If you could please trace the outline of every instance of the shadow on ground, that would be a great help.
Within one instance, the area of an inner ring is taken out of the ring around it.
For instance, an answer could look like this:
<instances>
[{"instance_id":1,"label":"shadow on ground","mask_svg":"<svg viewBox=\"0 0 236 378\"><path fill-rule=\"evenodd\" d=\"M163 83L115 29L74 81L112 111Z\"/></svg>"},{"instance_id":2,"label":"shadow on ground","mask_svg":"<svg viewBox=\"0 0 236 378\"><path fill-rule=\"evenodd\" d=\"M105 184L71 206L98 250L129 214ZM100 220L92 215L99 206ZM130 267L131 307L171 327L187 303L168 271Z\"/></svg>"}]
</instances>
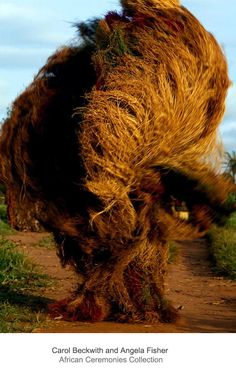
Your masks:
<instances>
[{"instance_id":1,"label":"shadow on ground","mask_svg":"<svg viewBox=\"0 0 236 378\"><path fill-rule=\"evenodd\" d=\"M54 302L52 299L46 298L42 296L35 295L31 293L23 293L16 291L18 290L13 290L5 286L1 285L0 286L0 304L6 302L12 305L15 305L24 307L32 310L33 311L42 311L42 310L46 311L49 304Z\"/></svg>"}]
</instances>

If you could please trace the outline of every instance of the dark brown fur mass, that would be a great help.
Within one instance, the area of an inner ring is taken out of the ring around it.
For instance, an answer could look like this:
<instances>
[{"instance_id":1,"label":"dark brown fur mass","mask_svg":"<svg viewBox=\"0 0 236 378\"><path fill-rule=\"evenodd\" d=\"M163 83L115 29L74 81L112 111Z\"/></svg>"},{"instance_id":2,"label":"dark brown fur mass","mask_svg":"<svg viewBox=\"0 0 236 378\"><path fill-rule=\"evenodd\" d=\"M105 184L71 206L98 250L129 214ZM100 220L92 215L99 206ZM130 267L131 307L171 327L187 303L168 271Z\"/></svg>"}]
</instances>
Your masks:
<instances>
[{"instance_id":1,"label":"dark brown fur mass","mask_svg":"<svg viewBox=\"0 0 236 378\"><path fill-rule=\"evenodd\" d=\"M192 238L203 235L207 228L225 212L225 199L233 189L213 164L218 156L217 129L223 115L225 99L229 83L225 58L216 41L185 8L181 7L177 1L154 1L122 1L123 10L122 14L110 13L104 19L81 24L79 28L83 41L80 45L62 48L51 57L35 78L32 84L15 100L9 117L3 124L0 142L1 166L1 178L7 185L8 214L11 224L20 229L29 227L36 228L42 226L53 233L58 246L58 253L62 263L73 265L80 277L80 283L74 297L55 305L51 310L54 315L62 314L65 319L95 320L114 319L128 321L173 321L177 314L164 298L164 283L168 254L168 242L175 239ZM172 199L185 202L190 214L189 221L181 221L172 211Z\"/></svg>"}]
</instances>

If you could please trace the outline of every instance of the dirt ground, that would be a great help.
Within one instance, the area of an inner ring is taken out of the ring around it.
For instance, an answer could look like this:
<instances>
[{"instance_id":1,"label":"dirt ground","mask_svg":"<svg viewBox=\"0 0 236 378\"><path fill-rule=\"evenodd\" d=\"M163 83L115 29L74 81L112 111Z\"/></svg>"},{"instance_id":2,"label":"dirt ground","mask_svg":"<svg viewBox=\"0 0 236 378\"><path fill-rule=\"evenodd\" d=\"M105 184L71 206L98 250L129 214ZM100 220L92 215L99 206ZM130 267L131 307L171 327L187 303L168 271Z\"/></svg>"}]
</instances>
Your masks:
<instances>
[{"instance_id":1,"label":"dirt ground","mask_svg":"<svg viewBox=\"0 0 236 378\"><path fill-rule=\"evenodd\" d=\"M126 324L110 322L93 323L81 322L67 322L55 319L47 321L45 327L36 330L33 332L44 333L146 333L158 333L223 332L236 332L236 282L217 277L212 273L208 256L206 242L200 239L193 241L186 241L179 244L180 248L180 252L176 262L170 265L166 287L167 296L180 312L180 320L175 324ZM25 233L18 233L10 237L11 240L18 244L25 253L33 261L40 266L42 271L55 278L53 285L40 292L41 296L54 300L62 299L70 295L75 287L77 280L73 271L68 268L62 268L54 250L37 246L37 242L49 234Z\"/></svg>"}]
</instances>

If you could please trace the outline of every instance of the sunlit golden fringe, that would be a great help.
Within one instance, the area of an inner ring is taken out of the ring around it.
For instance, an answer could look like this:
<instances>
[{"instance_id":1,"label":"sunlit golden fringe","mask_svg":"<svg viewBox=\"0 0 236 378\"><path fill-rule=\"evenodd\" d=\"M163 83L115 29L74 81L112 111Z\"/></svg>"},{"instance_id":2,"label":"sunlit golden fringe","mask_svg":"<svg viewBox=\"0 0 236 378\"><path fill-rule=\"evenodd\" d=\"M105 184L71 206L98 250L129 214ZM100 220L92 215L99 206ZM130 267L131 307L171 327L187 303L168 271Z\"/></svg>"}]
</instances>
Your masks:
<instances>
[{"instance_id":1,"label":"sunlit golden fringe","mask_svg":"<svg viewBox=\"0 0 236 378\"><path fill-rule=\"evenodd\" d=\"M219 176L216 168L213 163L218 155L217 136L217 128L223 116L225 99L228 86L227 67L222 51L212 36L206 32L196 19L183 7L177 11L167 10L156 16L156 23L152 25L153 30L135 27L128 31L130 40L136 42L135 49L137 57L127 54L121 58L116 67L104 74L104 84L101 90L94 89L88 98L88 105L85 110L81 133L79 137L82 148L82 155L87 174L85 185L87 189L101 199L104 207L100 212L90 211L90 223L101 239L105 238L113 256L117 260L114 268L107 273L100 267L85 285L90 290L95 290L98 280L106 287L109 281L109 289L101 291L108 292L128 313L137 318L146 318L148 310L139 316L135 301L131 297L129 285L124 277L131 263L134 267L131 276L141 269L144 281L154 283L160 302L163 297L163 289L167 257L166 240L201 237L204 233L198 224L194 226L181 221L163 208L156 191L161 182L161 169L158 174L158 167L164 167L183 174L190 180L196 180L200 192L207 193L212 203L223 203L231 186ZM200 206L193 211L204 229L208 227L211 221L210 213ZM177 19L183 21L183 30L176 33L166 24L166 20ZM137 10L154 18L155 14L149 6ZM152 308L158 317L162 314L161 303L155 303ZM99 51L97 65L102 66L102 55ZM118 25L125 35L125 25Z\"/></svg>"},{"instance_id":2,"label":"sunlit golden fringe","mask_svg":"<svg viewBox=\"0 0 236 378\"><path fill-rule=\"evenodd\" d=\"M166 33L160 20L155 25L154 31L135 29L130 37L138 41L136 48L142 58L127 55L121 59L120 64L107 74L105 84L106 90L94 90L89 97L89 104L85 111L83 130L81 137L82 153L88 176L86 187L104 201L104 211L99 214L92 214L91 221L96 223L99 232L108 234L114 226L116 236L120 235L131 234L136 225L136 214L127 194L140 187L140 181L151 167L160 166L167 167L183 172L186 176L199 180L203 186L212 186L211 196L224 200L229 188L212 170L210 160L214 160L214 154L217 149L217 128L223 116L226 92L229 85L226 62L221 50L211 35L207 33L195 18L186 9L181 9L180 14L185 17L185 31L182 35ZM153 186L157 185L156 176L150 177ZM218 194L214 184L220 184L222 190ZM171 19L171 15L167 10L164 16Z\"/></svg>"},{"instance_id":3,"label":"sunlit golden fringe","mask_svg":"<svg viewBox=\"0 0 236 378\"><path fill-rule=\"evenodd\" d=\"M129 10L138 10L140 13L144 10L142 9L147 10L147 8L151 8L153 11L153 8L161 8L163 9L176 7L180 5L180 1L176 0L121 0L120 2L123 8Z\"/></svg>"},{"instance_id":4,"label":"sunlit golden fringe","mask_svg":"<svg viewBox=\"0 0 236 378\"><path fill-rule=\"evenodd\" d=\"M165 211L161 209L158 213L158 217L165 226L166 235L168 235L169 239L172 240L192 240L204 236L205 232L206 231L200 231L198 227L198 226L193 227L190 223L185 223L187 222L183 221L177 217L174 217L169 214Z\"/></svg>"}]
</instances>

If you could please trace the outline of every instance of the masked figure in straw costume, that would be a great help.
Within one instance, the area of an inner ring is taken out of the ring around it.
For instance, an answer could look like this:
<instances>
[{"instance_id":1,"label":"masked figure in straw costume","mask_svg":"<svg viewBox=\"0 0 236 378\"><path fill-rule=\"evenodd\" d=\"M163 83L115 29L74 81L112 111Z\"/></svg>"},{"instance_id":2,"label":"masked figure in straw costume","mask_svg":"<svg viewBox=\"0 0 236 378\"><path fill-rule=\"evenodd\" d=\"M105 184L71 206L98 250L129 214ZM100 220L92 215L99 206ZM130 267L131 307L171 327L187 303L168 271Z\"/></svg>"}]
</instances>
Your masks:
<instances>
[{"instance_id":1,"label":"masked figure in straw costume","mask_svg":"<svg viewBox=\"0 0 236 378\"><path fill-rule=\"evenodd\" d=\"M195 17L176 0L121 0L122 11L108 13L105 18L77 25L80 35L80 44L61 48L50 58L31 84L14 102L10 116L3 124L0 143L1 163L1 178L7 185L10 221L17 223L14 217L23 218L26 211L54 235L61 263L72 265L78 274L78 288L74 296L51 307L52 314L74 320L160 321L167 322L176 320L176 311L164 298L164 283L168 253L168 243L172 240L199 237L225 213L225 202L228 195L234 188L219 172L215 163L219 155L217 128L223 116L225 99L229 83L225 58L214 37L204 29ZM180 219L173 209L172 198L184 203L189 215Z\"/></svg>"}]
</instances>

